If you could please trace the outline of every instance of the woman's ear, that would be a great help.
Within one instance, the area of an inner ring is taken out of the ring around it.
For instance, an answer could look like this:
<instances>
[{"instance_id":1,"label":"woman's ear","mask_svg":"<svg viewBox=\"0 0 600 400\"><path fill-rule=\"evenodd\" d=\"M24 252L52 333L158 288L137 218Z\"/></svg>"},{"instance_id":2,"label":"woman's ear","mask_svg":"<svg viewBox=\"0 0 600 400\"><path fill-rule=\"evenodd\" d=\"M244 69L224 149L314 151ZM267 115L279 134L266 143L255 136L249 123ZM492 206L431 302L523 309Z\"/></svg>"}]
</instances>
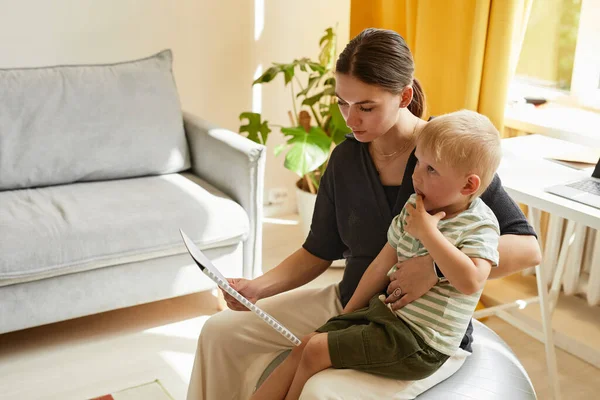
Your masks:
<instances>
[{"instance_id":1,"label":"woman's ear","mask_svg":"<svg viewBox=\"0 0 600 400\"><path fill-rule=\"evenodd\" d=\"M402 90L401 95L400 108L406 108L411 103L413 96L413 90L412 86L407 86Z\"/></svg>"},{"instance_id":2,"label":"woman's ear","mask_svg":"<svg viewBox=\"0 0 600 400\"><path fill-rule=\"evenodd\" d=\"M461 194L468 196L478 191L481 185L481 180L479 176L475 174L470 174L472 175L467 176L467 180L465 184L461 190Z\"/></svg>"}]
</instances>

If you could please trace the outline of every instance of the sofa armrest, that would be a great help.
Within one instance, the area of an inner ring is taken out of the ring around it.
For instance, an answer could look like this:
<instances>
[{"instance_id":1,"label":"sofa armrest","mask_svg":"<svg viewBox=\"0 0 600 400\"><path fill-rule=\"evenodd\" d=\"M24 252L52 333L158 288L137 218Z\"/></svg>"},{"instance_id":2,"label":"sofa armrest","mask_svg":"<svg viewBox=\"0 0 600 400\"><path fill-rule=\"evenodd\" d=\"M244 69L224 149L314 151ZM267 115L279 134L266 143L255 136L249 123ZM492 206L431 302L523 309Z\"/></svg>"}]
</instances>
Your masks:
<instances>
[{"instance_id":1,"label":"sofa armrest","mask_svg":"<svg viewBox=\"0 0 600 400\"><path fill-rule=\"evenodd\" d=\"M243 248L244 257L243 274L245 278L251 279L262 274L262 225L264 177L266 154L266 148L249 140L238 134L228 130L217 127L189 113L184 112L184 126L189 145L193 172L225 193L242 206L248 214L250 225L250 231Z\"/></svg>"}]
</instances>

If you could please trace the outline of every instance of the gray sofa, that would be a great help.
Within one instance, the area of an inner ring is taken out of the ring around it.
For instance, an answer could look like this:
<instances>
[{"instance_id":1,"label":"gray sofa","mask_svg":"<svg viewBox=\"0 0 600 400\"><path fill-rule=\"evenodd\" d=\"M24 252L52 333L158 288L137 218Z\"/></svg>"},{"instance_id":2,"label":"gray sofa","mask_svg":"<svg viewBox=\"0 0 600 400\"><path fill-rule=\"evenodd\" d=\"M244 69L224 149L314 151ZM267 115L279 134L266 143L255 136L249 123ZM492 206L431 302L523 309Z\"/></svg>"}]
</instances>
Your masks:
<instances>
[{"instance_id":1,"label":"gray sofa","mask_svg":"<svg viewBox=\"0 0 600 400\"><path fill-rule=\"evenodd\" d=\"M233 132L217 128L190 114L182 112L172 72L172 53L167 50L148 58L116 64L13 69L0 69L0 333L12 331L159 300L214 288L214 284L200 273L185 250L178 230L182 228L226 276L254 277L261 272L261 218L265 149Z\"/></svg>"}]
</instances>

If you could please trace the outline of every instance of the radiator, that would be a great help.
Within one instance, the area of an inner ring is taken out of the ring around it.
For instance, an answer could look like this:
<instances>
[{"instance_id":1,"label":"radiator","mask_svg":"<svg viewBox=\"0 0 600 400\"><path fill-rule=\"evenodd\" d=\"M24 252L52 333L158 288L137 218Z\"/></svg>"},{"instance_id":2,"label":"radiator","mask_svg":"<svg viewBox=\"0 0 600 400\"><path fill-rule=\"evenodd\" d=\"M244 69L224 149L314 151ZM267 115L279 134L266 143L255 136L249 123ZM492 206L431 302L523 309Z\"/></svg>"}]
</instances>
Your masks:
<instances>
[{"instance_id":1,"label":"radiator","mask_svg":"<svg viewBox=\"0 0 600 400\"><path fill-rule=\"evenodd\" d=\"M561 245L567 248L565 265L563 275L553 284L561 286L561 290L567 295L579 295L585 298L590 306L600 305L600 237L595 230L566 220L556 216L543 213L536 209L529 207L527 211L529 221L538 233L543 256L541 265L548 285L552 284L556 274ZM530 268L522 272L526 275L535 274L535 268Z\"/></svg>"}]
</instances>

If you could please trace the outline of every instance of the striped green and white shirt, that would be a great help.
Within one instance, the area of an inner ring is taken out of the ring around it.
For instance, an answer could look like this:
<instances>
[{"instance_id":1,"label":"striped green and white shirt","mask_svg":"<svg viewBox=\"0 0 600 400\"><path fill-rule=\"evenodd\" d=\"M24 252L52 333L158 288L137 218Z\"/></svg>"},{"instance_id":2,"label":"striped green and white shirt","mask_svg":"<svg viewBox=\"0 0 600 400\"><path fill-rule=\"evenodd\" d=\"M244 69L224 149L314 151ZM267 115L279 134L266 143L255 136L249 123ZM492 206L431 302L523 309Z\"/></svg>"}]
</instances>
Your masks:
<instances>
[{"instance_id":1,"label":"striped green and white shirt","mask_svg":"<svg viewBox=\"0 0 600 400\"><path fill-rule=\"evenodd\" d=\"M452 286L448 281L437 284L423 296L395 312L401 318L407 323L414 333L419 335L429 346L446 355L453 355L459 346L481 295L481 291L471 295L465 295ZM498 221L491 209L478 197L470 205L468 209L454 217L439 222L438 227L442 234L452 243L470 257L489 260L496 267L499 261L498 244L500 234ZM429 254L422 243L403 229L406 214L405 207L400 214L394 218L388 231L388 242L397 249L399 263L408 259ZM416 195L412 194L406 204L416 205ZM397 267L393 266L388 275L396 271Z\"/></svg>"}]
</instances>

